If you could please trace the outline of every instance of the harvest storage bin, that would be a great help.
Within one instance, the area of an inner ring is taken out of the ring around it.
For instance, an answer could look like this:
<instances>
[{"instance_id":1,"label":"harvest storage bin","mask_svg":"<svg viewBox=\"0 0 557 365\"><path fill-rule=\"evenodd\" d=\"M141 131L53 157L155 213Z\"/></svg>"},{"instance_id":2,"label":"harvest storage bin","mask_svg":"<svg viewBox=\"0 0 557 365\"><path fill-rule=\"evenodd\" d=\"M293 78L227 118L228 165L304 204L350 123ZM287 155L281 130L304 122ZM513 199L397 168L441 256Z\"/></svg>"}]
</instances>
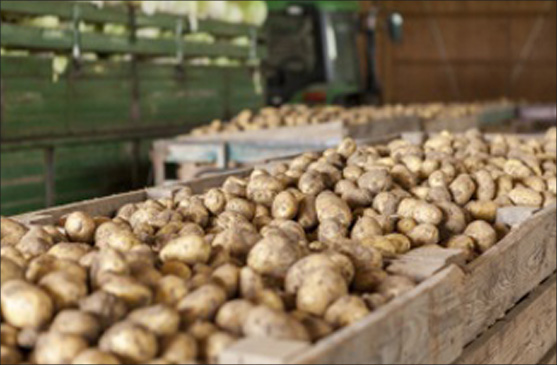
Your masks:
<instances>
[{"instance_id":1,"label":"harvest storage bin","mask_svg":"<svg viewBox=\"0 0 557 365\"><path fill-rule=\"evenodd\" d=\"M234 364L283 364L398 363L414 364L483 363L554 363L556 306L555 301L556 279L556 206L554 204L538 211L518 209L520 215L513 214L516 224L507 236L470 264L466 264L459 250L440 250L430 247L415 249L391 262L392 270L414 278L421 283L417 287L370 314L366 318L327 337L313 345L297 342L250 338L240 341L221 354L220 362ZM181 187L188 186L196 193L201 193L212 187L219 186L231 175L248 176L252 170L245 170L170 186L147 189L69 205L14 217L19 221L29 224L53 224L66 214L78 210L94 215L111 215L124 204L173 196Z\"/></svg>"}]
</instances>

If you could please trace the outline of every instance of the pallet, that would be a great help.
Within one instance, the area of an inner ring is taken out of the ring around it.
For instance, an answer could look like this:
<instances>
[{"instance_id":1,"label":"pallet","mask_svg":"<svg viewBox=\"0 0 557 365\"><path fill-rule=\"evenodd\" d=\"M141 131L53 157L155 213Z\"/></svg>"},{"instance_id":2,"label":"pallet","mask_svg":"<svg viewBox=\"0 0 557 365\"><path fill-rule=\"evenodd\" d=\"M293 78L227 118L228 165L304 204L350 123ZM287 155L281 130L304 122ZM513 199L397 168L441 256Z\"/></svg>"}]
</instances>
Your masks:
<instances>
[{"instance_id":1,"label":"pallet","mask_svg":"<svg viewBox=\"0 0 557 365\"><path fill-rule=\"evenodd\" d=\"M508 361L512 363L553 363L555 354L550 351L555 341L555 273L557 266L556 245L556 206L552 205L536 212L514 227L509 235L472 263L465 265L459 257L459 252L432 247L415 250L393 262L388 270L402 271L422 281L417 287L374 312L360 322L338 331L313 345L298 342L251 338L243 339L222 354L221 362L232 364L365 364L436 364L484 362L495 363ZM14 217L27 224L51 224L70 211L83 210L95 215L111 215L123 204L170 196L183 186L190 186L197 194L219 185L230 175L248 176L252 170L247 169L237 172L219 175L172 186L152 188Z\"/></svg>"},{"instance_id":2,"label":"pallet","mask_svg":"<svg viewBox=\"0 0 557 365\"><path fill-rule=\"evenodd\" d=\"M382 138L393 136L402 132L412 132L421 131L421 125L419 119L411 117L372 121L366 124L351 125L338 121L320 124L277 128L272 129L218 134L203 136L187 136L154 141L152 155L153 168L156 185L161 185L167 181L166 164L192 165L203 164L211 164L217 169L224 170L228 168L230 163L241 164L251 164L282 156L296 155L311 150L322 150L336 145L344 138L348 136L358 140ZM196 178L197 172L205 170L190 168L192 172L188 179Z\"/></svg>"}]
</instances>

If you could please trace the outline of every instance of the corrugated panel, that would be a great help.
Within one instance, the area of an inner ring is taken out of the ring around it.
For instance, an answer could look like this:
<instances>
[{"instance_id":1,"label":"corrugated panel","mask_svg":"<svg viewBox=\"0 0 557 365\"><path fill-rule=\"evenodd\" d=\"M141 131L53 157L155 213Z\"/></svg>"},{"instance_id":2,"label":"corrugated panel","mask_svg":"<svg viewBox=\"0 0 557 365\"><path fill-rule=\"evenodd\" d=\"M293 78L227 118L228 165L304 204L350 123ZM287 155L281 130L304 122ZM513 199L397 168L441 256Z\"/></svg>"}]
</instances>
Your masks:
<instances>
[{"instance_id":1,"label":"corrugated panel","mask_svg":"<svg viewBox=\"0 0 557 365\"><path fill-rule=\"evenodd\" d=\"M1 152L1 206L0 210L2 215L11 215L39 209L44 207L45 201L44 166L44 156L42 151L38 150L29 150L31 151L5 152Z\"/></svg>"}]
</instances>

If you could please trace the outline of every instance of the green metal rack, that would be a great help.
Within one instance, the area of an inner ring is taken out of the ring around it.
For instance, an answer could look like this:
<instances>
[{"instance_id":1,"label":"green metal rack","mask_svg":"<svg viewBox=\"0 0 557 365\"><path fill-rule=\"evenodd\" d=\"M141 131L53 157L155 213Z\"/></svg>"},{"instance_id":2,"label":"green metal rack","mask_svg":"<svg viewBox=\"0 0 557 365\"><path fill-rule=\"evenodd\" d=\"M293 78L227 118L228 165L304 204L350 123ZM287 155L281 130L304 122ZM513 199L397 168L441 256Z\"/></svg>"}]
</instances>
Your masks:
<instances>
[{"instance_id":1,"label":"green metal rack","mask_svg":"<svg viewBox=\"0 0 557 365\"><path fill-rule=\"evenodd\" d=\"M148 184L150 146L153 139L178 134L216 118L227 118L246 108L255 109L263 105L264 99L256 82L257 62L265 53L257 28L251 25L233 24L210 20L194 22L187 18L167 14L145 15L131 6L122 5L99 8L89 3L61 1L1 1L0 8L2 18L0 44L4 50L24 50L28 56L2 56L0 69L1 87L1 213L9 215L136 188ZM186 61L195 57L226 57L241 60L242 67L191 66ZM64 24L56 29L21 25L20 18L56 15ZM155 39L138 37L136 32L145 27L157 27L173 33L173 37ZM70 63L65 71L53 80L52 61L57 54L69 57ZM217 39L214 43L203 43L184 40L184 35L193 31L209 33ZM103 24L117 24L125 26L126 32L121 35L107 34L102 31ZM251 39L251 46L236 46L229 40L243 35ZM93 52L98 55L97 60L89 61L81 55ZM81 31L82 23L89 24L94 31ZM114 61L115 56L126 61Z\"/></svg>"}]
</instances>

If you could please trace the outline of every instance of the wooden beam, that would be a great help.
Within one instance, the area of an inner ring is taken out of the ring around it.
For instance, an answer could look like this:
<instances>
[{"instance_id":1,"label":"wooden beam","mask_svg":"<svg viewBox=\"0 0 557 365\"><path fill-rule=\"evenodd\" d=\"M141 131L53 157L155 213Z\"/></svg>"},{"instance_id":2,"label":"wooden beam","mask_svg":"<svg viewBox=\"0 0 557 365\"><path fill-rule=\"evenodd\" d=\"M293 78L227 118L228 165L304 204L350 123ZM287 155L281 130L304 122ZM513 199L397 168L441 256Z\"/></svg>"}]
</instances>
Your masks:
<instances>
[{"instance_id":1,"label":"wooden beam","mask_svg":"<svg viewBox=\"0 0 557 365\"><path fill-rule=\"evenodd\" d=\"M535 288L555 271L557 266L556 241L556 210L554 205L545 209L514 229L501 241L487 252L471 263L467 268L469 273L463 306L465 310L465 342L470 343L505 314L517 302Z\"/></svg>"},{"instance_id":2,"label":"wooden beam","mask_svg":"<svg viewBox=\"0 0 557 365\"><path fill-rule=\"evenodd\" d=\"M454 364L537 364L553 348L556 341L556 310L556 275L553 276L536 289L523 301L508 313L505 318L497 323L465 349L462 355Z\"/></svg>"}]
</instances>

